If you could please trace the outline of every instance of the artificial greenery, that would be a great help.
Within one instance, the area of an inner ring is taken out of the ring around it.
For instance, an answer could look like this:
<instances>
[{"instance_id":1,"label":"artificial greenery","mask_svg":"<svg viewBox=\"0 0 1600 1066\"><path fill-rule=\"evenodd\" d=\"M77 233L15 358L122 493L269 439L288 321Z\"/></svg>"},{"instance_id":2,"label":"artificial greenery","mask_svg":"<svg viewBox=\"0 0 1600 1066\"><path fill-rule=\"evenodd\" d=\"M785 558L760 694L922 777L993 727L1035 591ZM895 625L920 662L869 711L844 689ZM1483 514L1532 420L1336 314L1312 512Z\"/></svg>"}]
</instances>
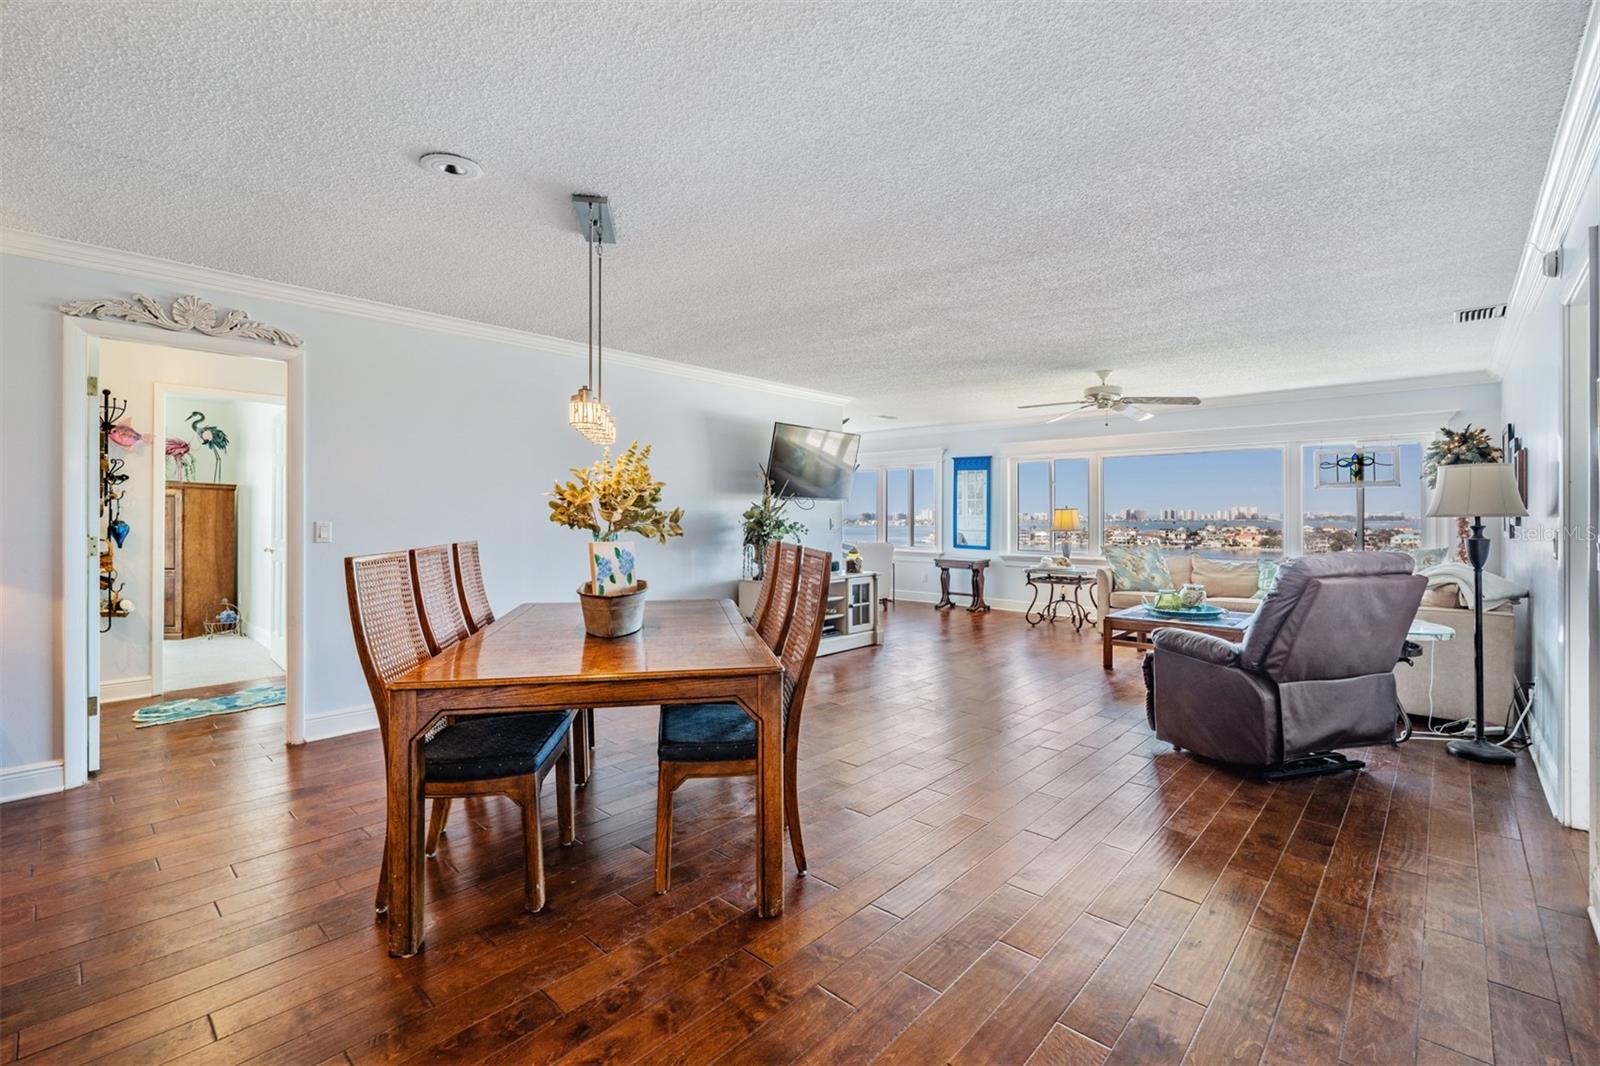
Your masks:
<instances>
[{"instance_id":1,"label":"artificial greenery","mask_svg":"<svg viewBox=\"0 0 1600 1066\"><path fill-rule=\"evenodd\" d=\"M1427 447L1424 453L1423 474L1430 489L1436 485L1439 466L1467 463L1501 462L1503 453L1484 428L1469 425L1458 431L1442 426L1438 435Z\"/></svg>"},{"instance_id":2,"label":"artificial greenery","mask_svg":"<svg viewBox=\"0 0 1600 1066\"><path fill-rule=\"evenodd\" d=\"M749 506L742 515L743 542L749 554L757 578L763 576L758 572L764 564L765 550L769 543L806 533L807 526L787 517L788 501L775 495L773 483L766 469L758 465L763 487L761 498Z\"/></svg>"},{"instance_id":3,"label":"artificial greenery","mask_svg":"<svg viewBox=\"0 0 1600 1066\"><path fill-rule=\"evenodd\" d=\"M589 531L597 541L616 539L620 533L633 533L665 543L671 537L682 536L682 508L665 511L661 505L664 482L653 480L648 464L651 446L642 447L635 440L622 455L613 460L608 447L601 458L588 468L572 468L573 480L553 485L550 504L552 522L570 528Z\"/></svg>"}]
</instances>

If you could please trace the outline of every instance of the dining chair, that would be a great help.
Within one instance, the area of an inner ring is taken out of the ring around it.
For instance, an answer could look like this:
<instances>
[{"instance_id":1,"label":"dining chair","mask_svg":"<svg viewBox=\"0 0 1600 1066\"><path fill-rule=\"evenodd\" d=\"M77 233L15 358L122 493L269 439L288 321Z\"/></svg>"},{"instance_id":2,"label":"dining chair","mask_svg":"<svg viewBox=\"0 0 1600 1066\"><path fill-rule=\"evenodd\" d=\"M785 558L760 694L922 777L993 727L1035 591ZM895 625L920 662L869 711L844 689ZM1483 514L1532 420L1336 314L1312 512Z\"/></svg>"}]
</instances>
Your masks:
<instances>
[{"instance_id":1,"label":"dining chair","mask_svg":"<svg viewBox=\"0 0 1600 1066\"><path fill-rule=\"evenodd\" d=\"M454 562L454 582L468 631L474 634L494 621L495 617L487 596L482 574L478 541L454 542L449 549ZM594 708L577 708L573 727L575 751L575 779L578 787L586 786L590 773L594 745ZM432 854L437 835L430 824L428 853ZM448 812L448 800L444 800L444 810Z\"/></svg>"},{"instance_id":2,"label":"dining chair","mask_svg":"<svg viewBox=\"0 0 1600 1066\"><path fill-rule=\"evenodd\" d=\"M539 800L543 780L553 766L556 771L557 822L562 846L575 843L574 833L570 729L573 713L569 712L463 717L432 732L423 742L424 798L505 794L521 807L525 842L525 892L527 909L536 913L546 905ZM390 683L431 658L419 615L408 552L345 558L348 603L357 653L376 709L381 734L387 752L390 710ZM375 906L379 914L387 911L389 854L386 842Z\"/></svg>"},{"instance_id":3,"label":"dining chair","mask_svg":"<svg viewBox=\"0 0 1600 1066\"><path fill-rule=\"evenodd\" d=\"M779 543L775 566L767 572L767 579L773 586L766 612L756 627L757 633L774 653L781 652L792 618L796 585L802 548L799 544Z\"/></svg>"},{"instance_id":4,"label":"dining chair","mask_svg":"<svg viewBox=\"0 0 1600 1066\"><path fill-rule=\"evenodd\" d=\"M478 542L474 541L452 543L451 549L454 565L454 576L457 592L464 609L465 622L470 632L475 633L494 621L494 614L487 597L482 575Z\"/></svg>"},{"instance_id":5,"label":"dining chair","mask_svg":"<svg viewBox=\"0 0 1600 1066\"><path fill-rule=\"evenodd\" d=\"M662 707L659 730L655 860L655 892L664 894L670 886L673 794L684 781L696 778L752 776L757 772L757 731L755 722L738 703L711 703ZM800 557L792 620L779 659L783 668L782 685L784 784L784 816L797 869L803 875L807 866L799 818L796 773L800 720L809 679L824 626L830 582L831 554L821 550L796 548Z\"/></svg>"},{"instance_id":6,"label":"dining chair","mask_svg":"<svg viewBox=\"0 0 1600 1066\"><path fill-rule=\"evenodd\" d=\"M752 625L759 629L762 620L771 603L772 598L771 594L774 583L771 579L775 574L776 561L781 541L769 541L765 549L761 571L762 579L754 607L748 618Z\"/></svg>"}]
</instances>

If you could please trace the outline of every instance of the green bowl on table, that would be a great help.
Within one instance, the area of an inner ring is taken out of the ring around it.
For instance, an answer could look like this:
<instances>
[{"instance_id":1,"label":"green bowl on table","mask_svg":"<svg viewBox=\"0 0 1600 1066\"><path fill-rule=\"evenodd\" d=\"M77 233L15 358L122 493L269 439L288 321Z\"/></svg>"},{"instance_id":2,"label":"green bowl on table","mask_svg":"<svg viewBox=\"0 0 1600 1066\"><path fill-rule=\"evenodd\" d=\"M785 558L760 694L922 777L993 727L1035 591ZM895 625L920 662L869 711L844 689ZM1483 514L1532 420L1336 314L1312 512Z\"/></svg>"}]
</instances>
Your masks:
<instances>
[{"instance_id":1,"label":"green bowl on table","mask_svg":"<svg viewBox=\"0 0 1600 1066\"><path fill-rule=\"evenodd\" d=\"M1152 605L1147 605L1147 610L1151 613L1161 617L1177 620L1188 619L1194 620L1213 619L1225 614L1226 610L1220 606L1205 604L1192 607L1183 607L1171 608Z\"/></svg>"}]
</instances>

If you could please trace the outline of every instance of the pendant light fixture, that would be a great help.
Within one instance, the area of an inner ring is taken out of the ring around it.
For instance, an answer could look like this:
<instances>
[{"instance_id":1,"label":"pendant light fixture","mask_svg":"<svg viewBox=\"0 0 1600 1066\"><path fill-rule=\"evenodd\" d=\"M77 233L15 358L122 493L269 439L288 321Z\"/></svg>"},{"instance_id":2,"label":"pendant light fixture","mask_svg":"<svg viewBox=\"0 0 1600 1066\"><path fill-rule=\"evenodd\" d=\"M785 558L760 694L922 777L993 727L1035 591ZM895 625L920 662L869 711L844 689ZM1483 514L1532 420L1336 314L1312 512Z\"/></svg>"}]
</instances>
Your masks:
<instances>
[{"instance_id":1,"label":"pendant light fixture","mask_svg":"<svg viewBox=\"0 0 1600 1066\"><path fill-rule=\"evenodd\" d=\"M574 193L573 202L588 250L589 276L588 310L589 314L589 331L588 335L589 375L587 384L581 386L569 401L569 424L592 443L609 445L616 439L616 426L609 410L603 402L603 245L615 242L607 197Z\"/></svg>"}]
</instances>

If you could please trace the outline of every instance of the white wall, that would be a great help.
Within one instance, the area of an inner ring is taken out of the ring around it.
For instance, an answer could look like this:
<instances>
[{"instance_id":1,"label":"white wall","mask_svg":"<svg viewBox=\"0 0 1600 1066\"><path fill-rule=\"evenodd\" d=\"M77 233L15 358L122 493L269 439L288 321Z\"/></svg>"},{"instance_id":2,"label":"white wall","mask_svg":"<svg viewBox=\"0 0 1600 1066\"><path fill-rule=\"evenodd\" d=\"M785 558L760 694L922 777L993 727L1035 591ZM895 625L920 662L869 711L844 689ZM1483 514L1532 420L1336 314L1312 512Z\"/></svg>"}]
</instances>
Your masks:
<instances>
[{"instance_id":1,"label":"white wall","mask_svg":"<svg viewBox=\"0 0 1600 1066\"><path fill-rule=\"evenodd\" d=\"M55 308L66 300L147 294L163 301L192 292L301 336L306 344L306 518L333 522L333 544L310 544L308 529L291 531L306 557L306 735L314 737L356 722L370 705L351 644L342 572L343 556L464 538L480 539L489 594L499 609L527 600L570 600L583 574L581 534L551 526L544 492L571 467L591 463L598 451L565 425L565 403L584 371L570 344L461 323L136 257L16 236L11 244L34 253L0 255L0 579L5 593L0 608L0 767L15 768L62 758L59 685L62 550L62 317ZM655 444L651 468L667 483L667 503L685 507L685 537L665 545L641 544L641 570L659 597L731 596L742 567L738 516L756 491L774 420L838 428L843 413L838 398L643 359L607 364L606 387L623 443L635 438ZM811 511L812 543L838 548L837 503Z\"/></svg>"},{"instance_id":2,"label":"white wall","mask_svg":"<svg viewBox=\"0 0 1600 1066\"><path fill-rule=\"evenodd\" d=\"M1593 631L1595 535L1588 511L1596 460L1582 354L1573 383L1565 380L1567 304L1585 280L1585 269L1600 269L1589 261L1588 228L1600 224L1600 74L1600 10L1593 9L1548 164L1496 354L1506 419L1515 424L1529 451L1529 534L1505 545L1509 572L1532 588L1529 600L1519 611L1536 698L1533 752L1550 806L1559 820L1577 827L1591 827L1600 798L1600 736L1596 736L1597 692L1592 645L1600 636ZM1591 915L1600 930L1600 834L1590 834ZM1548 279L1540 268L1544 252L1560 249L1561 275Z\"/></svg>"},{"instance_id":3,"label":"white wall","mask_svg":"<svg viewBox=\"0 0 1600 1066\"><path fill-rule=\"evenodd\" d=\"M1100 451L1176 450L1383 439L1410 434L1432 435L1439 425L1481 424L1499 434L1499 386L1482 375L1464 376L1457 382L1403 381L1232 398L1194 408L1164 410L1147 422L1135 423L1113 415L1110 426L1085 414L1050 426L1039 420L989 425L930 427L867 433L862 444L862 465L870 465L886 454L899 460L930 455L940 456L940 541L948 548L953 477L950 459L960 456L993 456L991 551L960 550L956 555L991 557L985 596L996 608L1023 609L1030 601L1023 571L1038 558L1015 553L1007 530L1014 507L1010 462L1019 456ZM912 600L937 596L937 574L928 554L902 549L896 553L896 593ZM1286 492L1285 507L1293 506L1294 492Z\"/></svg>"},{"instance_id":4,"label":"white wall","mask_svg":"<svg viewBox=\"0 0 1600 1066\"><path fill-rule=\"evenodd\" d=\"M1600 223L1600 186L1591 178L1587 192L1560 244L1565 265L1561 279L1541 279L1524 317L1519 317L1506 349L1503 405L1506 419L1516 425L1529 451L1529 511L1525 526L1530 534L1506 544L1509 573L1531 587L1530 599L1519 610L1523 648L1538 695L1540 712L1535 719L1535 751L1554 810L1573 825L1587 825L1588 723L1584 708L1570 709L1567 697L1569 682L1566 657L1570 646L1562 589L1562 556L1572 552L1575 565L1583 566L1593 542L1570 534L1572 525L1585 523L1585 517L1568 513L1569 478L1583 475L1563 462L1569 443L1562 409L1565 338L1565 302L1580 279L1587 256L1587 227Z\"/></svg>"},{"instance_id":5,"label":"white wall","mask_svg":"<svg viewBox=\"0 0 1600 1066\"><path fill-rule=\"evenodd\" d=\"M236 482L253 450L266 449L270 463L270 438L261 442L239 428L243 410L257 405L199 396L168 400L166 426L154 426L157 392L171 386L232 390L282 396L286 388L285 364L279 361L236 358L162 346L106 340L100 344L100 385L128 404L123 420L153 438L128 451L112 446L112 453L126 459L127 482L120 512L132 529L126 543L116 554L116 566L127 596L137 605L134 614L114 621L110 630L100 636L102 692L106 699L131 698L152 693L152 627L160 628L161 590L152 554L164 516L153 508L152 486L165 483L167 472L163 445L167 436L188 440L194 450L197 480L211 482L215 468L212 456L198 445L184 419L195 408L208 413L208 422L226 429L234 440L224 458L223 482ZM241 490L239 509L241 562L249 558L245 555L249 494ZM241 566L240 596L244 596L247 579Z\"/></svg>"}]
</instances>

